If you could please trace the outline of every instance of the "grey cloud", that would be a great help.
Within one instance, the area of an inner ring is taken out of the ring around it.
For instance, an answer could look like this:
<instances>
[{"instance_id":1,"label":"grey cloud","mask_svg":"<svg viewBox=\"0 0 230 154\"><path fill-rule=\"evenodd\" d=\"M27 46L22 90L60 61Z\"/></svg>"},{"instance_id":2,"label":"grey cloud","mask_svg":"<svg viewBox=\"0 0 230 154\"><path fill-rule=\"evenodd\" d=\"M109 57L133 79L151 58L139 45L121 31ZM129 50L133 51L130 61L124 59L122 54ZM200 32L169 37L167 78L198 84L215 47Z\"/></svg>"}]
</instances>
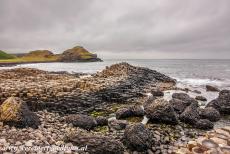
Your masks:
<instances>
[{"instance_id":1,"label":"grey cloud","mask_svg":"<svg viewBox=\"0 0 230 154\"><path fill-rule=\"evenodd\" d=\"M230 58L230 22L229 18L230 10L230 0L185 0L153 0L155 1L147 0L143 1L137 0L108 0L104 1L98 0L67 0L63 1L51 0L1 0L0 3L0 49L12 52L24 52L37 49L49 49L56 52L60 52L67 48L80 44L106 58L120 58L129 56L133 58L216 58Z\"/></svg>"}]
</instances>

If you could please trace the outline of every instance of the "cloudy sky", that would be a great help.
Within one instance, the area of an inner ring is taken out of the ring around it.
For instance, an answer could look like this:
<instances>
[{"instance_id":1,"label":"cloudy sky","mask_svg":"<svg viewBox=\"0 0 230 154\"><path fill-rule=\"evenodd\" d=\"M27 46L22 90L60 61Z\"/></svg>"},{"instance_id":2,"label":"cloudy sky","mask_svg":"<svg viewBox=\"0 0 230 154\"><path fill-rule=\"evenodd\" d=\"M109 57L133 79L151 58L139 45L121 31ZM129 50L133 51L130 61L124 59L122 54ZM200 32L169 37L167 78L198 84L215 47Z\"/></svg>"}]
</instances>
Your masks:
<instances>
[{"instance_id":1,"label":"cloudy sky","mask_svg":"<svg viewBox=\"0 0 230 154\"><path fill-rule=\"evenodd\" d=\"M102 58L199 58L230 58L230 0L102 0L6 0L0 0L0 49L8 51L12 53L19 52L27 52L31 50L42 49L47 49L59 53L66 49L79 45L83 46L89 50L95 52Z\"/></svg>"}]
</instances>

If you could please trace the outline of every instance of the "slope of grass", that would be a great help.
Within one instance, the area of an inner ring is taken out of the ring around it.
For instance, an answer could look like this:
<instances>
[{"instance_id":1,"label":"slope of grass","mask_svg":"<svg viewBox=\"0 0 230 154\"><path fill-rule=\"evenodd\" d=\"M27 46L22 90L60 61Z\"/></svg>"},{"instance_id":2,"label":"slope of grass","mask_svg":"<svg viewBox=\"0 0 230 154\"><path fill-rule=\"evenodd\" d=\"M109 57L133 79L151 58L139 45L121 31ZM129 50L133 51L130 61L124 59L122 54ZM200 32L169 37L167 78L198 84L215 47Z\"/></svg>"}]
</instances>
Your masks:
<instances>
[{"instance_id":1,"label":"slope of grass","mask_svg":"<svg viewBox=\"0 0 230 154\"><path fill-rule=\"evenodd\" d=\"M4 59L2 60L8 59L12 59L16 58L16 57L10 54L5 53L5 52L0 50L0 60Z\"/></svg>"}]
</instances>

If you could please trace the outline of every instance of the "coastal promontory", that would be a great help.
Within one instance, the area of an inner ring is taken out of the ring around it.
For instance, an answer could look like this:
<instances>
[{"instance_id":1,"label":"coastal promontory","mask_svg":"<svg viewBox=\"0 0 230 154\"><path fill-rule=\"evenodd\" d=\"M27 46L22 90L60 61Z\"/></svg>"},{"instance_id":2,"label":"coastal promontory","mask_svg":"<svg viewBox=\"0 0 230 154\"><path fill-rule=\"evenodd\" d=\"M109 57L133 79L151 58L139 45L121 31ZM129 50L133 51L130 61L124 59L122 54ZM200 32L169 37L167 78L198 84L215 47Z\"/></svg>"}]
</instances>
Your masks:
<instances>
[{"instance_id":1,"label":"coastal promontory","mask_svg":"<svg viewBox=\"0 0 230 154\"><path fill-rule=\"evenodd\" d=\"M1 51L0 52L0 66L5 66L21 64L28 63L34 63L53 62L93 62L102 61L101 59L97 57L97 54L94 54L90 52L86 49L80 46L77 46L70 49L68 49L64 51L60 54L55 54L51 51L47 50L37 50L31 51L27 53L13 54L8 54L7 52Z\"/></svg>"}]
</instances>

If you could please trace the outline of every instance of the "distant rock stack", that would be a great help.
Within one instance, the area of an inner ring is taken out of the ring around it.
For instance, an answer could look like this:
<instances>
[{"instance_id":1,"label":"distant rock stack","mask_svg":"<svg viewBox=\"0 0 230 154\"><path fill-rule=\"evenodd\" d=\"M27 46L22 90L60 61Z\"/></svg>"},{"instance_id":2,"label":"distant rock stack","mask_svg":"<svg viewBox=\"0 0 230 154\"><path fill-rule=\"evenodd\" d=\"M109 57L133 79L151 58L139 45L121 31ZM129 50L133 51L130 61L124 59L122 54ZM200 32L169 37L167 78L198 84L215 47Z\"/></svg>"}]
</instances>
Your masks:
<instances>
[{"instance_id":1,"label":"distant rock stack","mask_svg":"<svg viewBox=\"0 0 230 154\"><path fill-rule=\"evenodd\" d=\"M68 62L83 61L81 62L88 61L103 61L99 58L98 58L96 54L93 54L88 51L84 48L80 46L77 46L71 49L65 50L60 56L59 61L64 62Z\"/></svg>"}]
</instances>

